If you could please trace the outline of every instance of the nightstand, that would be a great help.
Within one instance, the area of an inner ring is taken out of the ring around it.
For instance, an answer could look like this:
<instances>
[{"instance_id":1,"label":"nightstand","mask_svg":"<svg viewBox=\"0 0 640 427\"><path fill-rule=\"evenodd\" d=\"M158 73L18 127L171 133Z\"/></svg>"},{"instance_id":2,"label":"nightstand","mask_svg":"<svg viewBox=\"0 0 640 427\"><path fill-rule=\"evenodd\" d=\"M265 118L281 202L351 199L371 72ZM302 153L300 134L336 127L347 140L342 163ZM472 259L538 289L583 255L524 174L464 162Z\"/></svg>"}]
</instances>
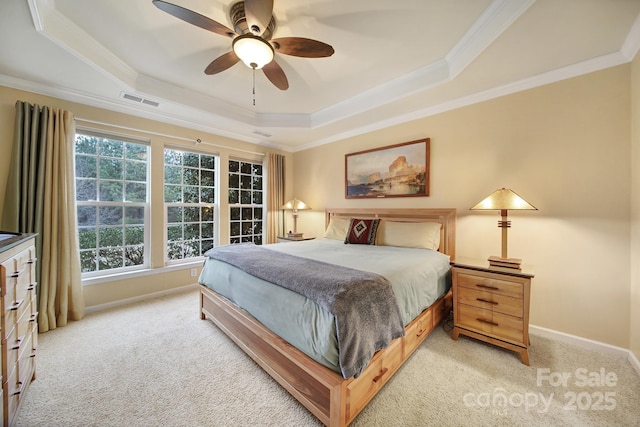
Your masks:
<instances>
[{"instance_id":1,"label":"nightstand","mask_svg":"<svg viewBox=\"0 0 640 427\"><path fill-rule=\"evenodd\" d=\"M460 333L519 353L523 364L529 365L529 318L530 290L533 274L513 269L489 267L457 262L452 262L452 280L454 315L454 324L453 339L457 340Z\"/></svg>"},{"instance_id":2,"label":"nightstand","mask_svg":"<svg viewBox=\"0 0 640 427\"><path fill-rule=\"evenodd\" d=\"M296 238L285 236L279 236L277 237L277 241L278 243L297 242L301 241L314 240L315 238L316 237L300 238Z\"/></svg>"}]
</instances>

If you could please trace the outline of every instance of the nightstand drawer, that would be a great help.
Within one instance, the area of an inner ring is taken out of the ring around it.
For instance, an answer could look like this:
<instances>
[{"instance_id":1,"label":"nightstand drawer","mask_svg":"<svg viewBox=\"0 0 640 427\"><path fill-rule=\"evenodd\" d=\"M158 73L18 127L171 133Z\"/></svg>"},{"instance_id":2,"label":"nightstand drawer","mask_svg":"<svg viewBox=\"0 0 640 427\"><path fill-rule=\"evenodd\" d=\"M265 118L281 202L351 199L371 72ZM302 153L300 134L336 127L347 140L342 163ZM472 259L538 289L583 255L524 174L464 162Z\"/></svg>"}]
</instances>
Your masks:
<instances>
[{"instance_id":1,"label":"nightstand drawer","mask_svg":"<svg viewBox=\"0 0 640 427\"><path fill-rule=\"evenodd\" d=\"M524 339L523 335L524 325L522 318L509 316L489 310L487 310L462 304L457 304L458 316L458 323L455 325L465 328L487 334L502 339L522 344Z\"/></svg>"},{"instance_id":2,"label":"nightstand drawer","mask_svg":"<svg viewBox=\"0 0 640 427\"><path fill-rule=\"evenodd\" d=\"M458 288L458 302L464 304L497 312L502 313L516 317L523 317L523 300L520 298L516 298L503 295L497 293L463 287Z\"/></svg>"},{"instance_id":3,"label":"nightstand drawer","mask_svg":"<svg viewBox=\"0 0 640 427\"><path fill-rule=\"evenodd\" d=\"M461 287L485 291L516 298L522 298L523 294L522 284L519 282L514 282L475 275L460 273L458 276L458 286Z\"/></svg>"}]
</instances>

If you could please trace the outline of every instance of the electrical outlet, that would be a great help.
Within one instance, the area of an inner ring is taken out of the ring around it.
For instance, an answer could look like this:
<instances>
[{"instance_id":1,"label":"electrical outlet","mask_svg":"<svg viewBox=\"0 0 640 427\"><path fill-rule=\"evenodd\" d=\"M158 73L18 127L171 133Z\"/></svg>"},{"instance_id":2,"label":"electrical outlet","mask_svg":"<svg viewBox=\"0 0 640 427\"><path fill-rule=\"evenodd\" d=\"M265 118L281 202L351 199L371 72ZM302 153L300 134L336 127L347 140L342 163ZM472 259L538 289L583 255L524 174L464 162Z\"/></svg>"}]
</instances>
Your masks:
<instances>
[{"instance_id":1,"label":"electrical outlet","mask_svg":"<svg viewBox=\"0 0 640 427\"><path fill-rule=\"evenodd\" d=\"M190 273L191 277L196 277L197 273L197 269L195 268L191 268Z\"/></svg>"}]
</instances>

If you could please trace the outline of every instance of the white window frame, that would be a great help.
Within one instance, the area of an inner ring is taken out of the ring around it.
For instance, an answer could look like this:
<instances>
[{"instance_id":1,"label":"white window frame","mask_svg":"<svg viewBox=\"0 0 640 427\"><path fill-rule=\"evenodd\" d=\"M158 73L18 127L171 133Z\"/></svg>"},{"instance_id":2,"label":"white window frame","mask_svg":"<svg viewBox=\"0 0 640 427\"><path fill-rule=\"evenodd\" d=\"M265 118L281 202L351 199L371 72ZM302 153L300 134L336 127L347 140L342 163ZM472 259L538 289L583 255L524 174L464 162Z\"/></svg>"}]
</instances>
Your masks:
<instances>
[{"instance_id":1,"label":"white window frame","mask_svg":"<svg viewBox=\"0 0 640 427\"><path fill-rule=\"evenodd\" d=\"M232 239L239 237L241 241L236 243L243 243L242 240L243 237L242 228L240 236L233 236L231 232L231 224L237 221L231 220L231 212L232 208L250 208L252 209L261 208L262 212L262 217L261 221L262 225L261 240L261 244L266 244L266 205L265 201L266 197L266 193L265 182L266 178L264 162L256 160L251 160L239 158L229 158L228 161L233 161L243 163L248 163L262 166L262 187L261 191L262 195L262 204L254 204L232 203L228 202L229 234L229 243L232 244ZM229 185L228 185L226 197L228 201L228 192L233 188ZM227 174L229 178L231 174L230 169L227 167ZM241 196L239 194L239 200L241 200ZM240 225L242 222L242 217L240 220Z\"/></svg>"},{"instance_id":2,"label":"white window frame","mask_svg":"<svg viewBox=\"0 0 640 427\"><path fill-rule=\"evenodd\" d=\"M169 245L168 232L169 228L168 211L170 207L196 207L200 208L207 207L214 209L213 216L213 247L218 246L218 238L219 220L218 207L216 204L200 203L186 203L164 202L164 223L165 225L164 242L165 265L172 265L190 263L204 259L204 255L173 260L174 259L169 259Z\"/></svg>"},{"instance_id":3,"label":"white window frame","mask_svg":"<svg viewBox=\"0 0 640 427\"><path fill-rule=\"evenodd\" d=\"M112 132L106 132L80 127L76 127L76 135L83 135L146 146L147 151L146 168L146 202L138 202L124 201L120 202L92 200L82 201L76 200L76 207L87 206L95 206L97 211L96 222L96 250L100 250L99 238L99 229L108 227L100 227L99 222L99 208L112 206L123 207L142 207L144 211L144 235L143 239L144 243L144 247L143 264L134 266L126 266L109 269L84 272L81 275L83 279L105 277L130 272L148 269L150 265L151 254L148 248L150 247L150 193L151 189L150 182L150 177L151 173L150 166L151 152L150 141L146 139L137 138ZM123 218L123 225L113 227L127 228ZM74 165L76 154L74 148ZM100 158L99 152L95 157ZM85 227L79 226L79 230ZM85 252L81 248L80 253ZM74 180L76 179L74 170ZM126 248L126 244L121 247Z\"/></svg>"},{"instance_id":4,"label":"white window frame","mask_svg":"<svg viewBox=\"0 0 640 427\"><path fill-rule=\"evenodd\" d=\"M219 246L219 235L220 231L219 220L220 177L220 157L219 153L207 152L186 147L166 145L162 148L163 170L163 187L166 185L164 172L165 168L165 150L173 150L188 153L208 156L214 158L214 187L215 195L213 203L196 203L174 202L166 202L163 190L163 219L165 232L163 238L164 259L165 265L169 266L173 265L190 264L204 259L203 255L192 257L173 260L169 259L168 218L168 209L173 206L190 207L209 207L213 209L213 247Z\"/></svg>"}]
</instances>

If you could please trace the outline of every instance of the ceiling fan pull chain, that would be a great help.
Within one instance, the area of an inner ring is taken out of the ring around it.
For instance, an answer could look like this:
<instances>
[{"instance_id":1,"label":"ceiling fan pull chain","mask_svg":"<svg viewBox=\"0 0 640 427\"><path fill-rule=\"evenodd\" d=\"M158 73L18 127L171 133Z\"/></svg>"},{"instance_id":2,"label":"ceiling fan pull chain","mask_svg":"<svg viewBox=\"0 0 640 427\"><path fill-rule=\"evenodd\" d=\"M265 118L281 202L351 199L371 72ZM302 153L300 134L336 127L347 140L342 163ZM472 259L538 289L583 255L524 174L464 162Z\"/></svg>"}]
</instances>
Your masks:
<instances>
[{"instance_id":1,"label":"ceiling fan pull chain","mask_svg":"<svg viewBox=\"0 0 640 427\"><path fill-rule=\"evenodd\" d=\"M255 79L256 69L257 68L253 67L253 106L255 106Z\"/></svg>"}]
</instances>

